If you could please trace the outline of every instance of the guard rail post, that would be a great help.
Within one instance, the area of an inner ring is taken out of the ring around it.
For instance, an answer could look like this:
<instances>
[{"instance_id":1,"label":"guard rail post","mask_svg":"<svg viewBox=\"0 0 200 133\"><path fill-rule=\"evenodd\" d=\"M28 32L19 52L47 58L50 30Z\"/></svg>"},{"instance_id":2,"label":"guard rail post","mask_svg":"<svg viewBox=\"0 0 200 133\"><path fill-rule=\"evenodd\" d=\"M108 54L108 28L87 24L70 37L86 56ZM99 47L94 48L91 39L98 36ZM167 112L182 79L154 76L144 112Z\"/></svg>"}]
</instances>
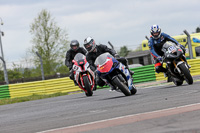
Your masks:
<instances>
[{"instance_id":1,"label":"guard rail post","mask_svg":"<svg viewBox=\"0 0 200 133\"><path fill-rule=\"evenodd\" d=\"M40 59L41 67L42 79L43 80L45 80L44 75L43 66L43 62L41 57L39 53L37 51L36 53L37 55Z\"/></svg>"},{"instance_id":2,"label":"guard rail post","mask_svg":"<svg viewBox=\"0 0 200 133\"><path fill-rule=\"evenodd\" d=\"M193 59L193 54L191 42L190 35L186 30L182 31L187 35L187 42L189 51L189 55L190 59Z\"/></svg>"}]
</instances>

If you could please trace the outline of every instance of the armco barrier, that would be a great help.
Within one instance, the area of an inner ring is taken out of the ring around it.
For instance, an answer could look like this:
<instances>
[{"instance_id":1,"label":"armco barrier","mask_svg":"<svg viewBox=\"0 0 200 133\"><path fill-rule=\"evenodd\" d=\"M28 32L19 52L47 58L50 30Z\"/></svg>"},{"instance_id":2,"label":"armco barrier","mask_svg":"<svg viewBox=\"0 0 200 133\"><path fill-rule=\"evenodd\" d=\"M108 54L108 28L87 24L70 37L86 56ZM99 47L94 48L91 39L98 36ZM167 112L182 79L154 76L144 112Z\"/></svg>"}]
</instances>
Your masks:
<instances>
[{"instance_id":1,"label":"armco barrier","mask_svg":"<svg viewBox=\"0 0 200 133\"><path fill-rule=\"evenodd\" d=\"M10 97L11 98L21 97L30 96L34 94L51 94L59 92L63 92L61 93L68 92L77 91L81 89L77 86L74 86L74 82L67 77L65 78L54 79L41 81L31 82L24 83L14 84L9 85Z\"/></svg>"},{"instance_id":2,"label":"armco barrier","mask_svg":"<svg viewBox=\"0 0 200 133\"><path fill-rule=\"evenodd\" d=\"M200 75L200 59L189 59L191 60L187 60L189 65L191 66L190 71L192 76L199 75ZM165 78L163 73L159 73L158 75L156 72L156 81L162 80L166 80L166 78ZM164 66L165 68L165 65Z\"/></svg>"},{"instance_id":3,"label":"armco barrier","mask_svg":"<svg viewBox=\"0 0 200 133\"><path fill-rule=\"evenodd\" d=\"M148 66L144 66L135 68L130 68L131 71L134 71L133 79L134 77L134 83L137 83L151 81L155 81L156 79L155 74L154 65L146 65Z\"/></svg>"},{"instance_id":4,"label":"armco barrier","mask_svg":"<svg viewBox=\"0 0 200 133\"><path fill-rule=\"evenodd\" d=\"M9 89L8 90L8 85L4 85L0 86L0 99L6 98L10 98Z\"/></svg>"}]
</instances>

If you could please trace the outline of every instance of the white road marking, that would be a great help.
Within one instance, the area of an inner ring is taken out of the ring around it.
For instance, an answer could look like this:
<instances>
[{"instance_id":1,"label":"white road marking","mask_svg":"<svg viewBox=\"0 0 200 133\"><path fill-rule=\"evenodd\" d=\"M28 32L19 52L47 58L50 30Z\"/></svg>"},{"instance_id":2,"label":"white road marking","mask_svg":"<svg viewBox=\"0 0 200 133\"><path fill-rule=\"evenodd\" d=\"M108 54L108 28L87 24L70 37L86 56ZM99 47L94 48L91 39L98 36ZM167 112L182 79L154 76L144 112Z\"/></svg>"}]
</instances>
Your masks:
<instances>
[{"instance_id":1,"label":"white road marking","mask_svg":"<svg viewBox=\"0 0 200 133\"><path fill-rule=\"evenodd\" d=\"M102 120L91 122L86 123L82 124L76 125L65 127L54 129L44 131L40 132L37 133L42 133L55 132L61 130L67 129L76 128L83 126L91 125L92 124L96 124L104 122L108 122L109 121L121 119L130 117L139 116L147 115L147 116L152 114L155 113L162 113L166 111L170 111L168 112L172 111L171 112L175 110L181 110L179 109L184 110L186 108L192 108L192 107L196 109L189 109L184 112L187 112L197 110L199 110L200 109L199 105L200 107L200 103L197 103L193 104L187 105L176 107L165 109L159 110L148 112L141 113L129 115L119 117L103 120ZM182 113L185 111L180 112ZM178 113L173 113L176 114ZM159 117L154 117L157 118ZM163 117L162 115L161 117Z\"/></svg>"}]
</instances>

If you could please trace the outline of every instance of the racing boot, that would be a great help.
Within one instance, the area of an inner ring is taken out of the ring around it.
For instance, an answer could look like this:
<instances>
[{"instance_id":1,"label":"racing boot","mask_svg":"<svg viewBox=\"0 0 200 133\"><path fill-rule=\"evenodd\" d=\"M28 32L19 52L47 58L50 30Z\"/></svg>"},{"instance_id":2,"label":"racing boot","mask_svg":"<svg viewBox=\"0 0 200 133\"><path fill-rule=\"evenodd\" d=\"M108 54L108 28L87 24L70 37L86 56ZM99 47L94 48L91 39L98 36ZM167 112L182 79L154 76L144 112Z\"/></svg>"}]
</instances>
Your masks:
<instances>
[{"instance_id":1,"label":"racing boot","mask_svg":"<svg viewBox=\"0 0 200 133\"><path fill-rule=\"evenodd\" d=\"M134 76L134 71L131 71L128 66L126 66L126 70L127 68L129 72L132 78L133 74Z\"/></svg>"},{"instance_id":2,"label":"racing boot","mask_svg":"<svg viewBox=\"0 0 200 133\"><path fill-rule=\"evenodd\" d=\"M134 75L134 71L132 71L128 69L132 77Z\"/></svg>"},{"instance_id":3,"label":"racing boot","mask_svg":"<svg viewBox=\"0 0 200 133\"><path fill-rule=\"evenodd\" d=\"M131 71L126 63L125 67L127 70L128 68L128 70L132 77L134 75L134 71Z\"/></svg>"},{"instance_id":4,"label":"racing boot","mask_svg":"<svg viewBox=\"0 0 200 133\"><path fill-rule=\"evenodd\" d=\"M129 69L128 69L131 76L133 82L133 79L134 71L132 71Z\"/></svg>"},{"instance_id":5,"label":"racing boot","mask_svg":"<svg viewBox=\"0 0 200 133\"><path fill-rule=\"evenodd\" d=\"M164 77L167 78L168 77L168 73L166 72L164 72Z\"/></svg>"},{"instance_id":6,"label":"racing boot","mask_svg":"<svg viewBox=\"0 0 200 133\"><path fill-rule=\"evenodd\" d=\"M108 85L112 88L108 91L115 91L116 89L117 88L112 85Z\"/></svg>"},{"instance_id":7,"label":"racing boot","mask_svg":"<svg viewBox=\"0 0 200 133\"><path fill-rule=\"evenodd\" d=\"M167 71L168 72L164 72L164 77L166 78L167 76L167 82L172 82L172 78L170 73Z\"/></svg>"},{"instance_id":8,"label":"racing boot","mask_svg":"<svg viewBox=\"0 0 200 133\"><path fill-rule=\"evenodd\" d=\"M97 87L97 84L95 82L93 89L93 91L96 91Z\"/></svg>"},{"instance_id":9,"label":"racing boot","mask_svg":"<svg viewBox=\"0 0 200 133\"><path fill-rule=\"evenodd\" d=\"M172 77L170 75L167 80L167 82L172 82Z\"/></svg>"}]
</instances>

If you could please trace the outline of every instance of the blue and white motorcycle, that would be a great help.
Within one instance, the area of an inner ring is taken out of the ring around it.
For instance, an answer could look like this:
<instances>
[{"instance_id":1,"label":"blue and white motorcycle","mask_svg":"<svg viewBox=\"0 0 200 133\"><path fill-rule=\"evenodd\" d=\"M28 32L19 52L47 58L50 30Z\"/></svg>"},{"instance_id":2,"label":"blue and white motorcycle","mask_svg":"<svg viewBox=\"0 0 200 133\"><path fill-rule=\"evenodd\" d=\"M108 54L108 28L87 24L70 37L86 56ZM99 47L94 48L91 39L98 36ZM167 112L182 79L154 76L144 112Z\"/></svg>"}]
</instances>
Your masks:
<instances>
[{"instance_id":1,"label":"blue and white motorcycle","mask_svg":"<svg viewBox=\"0 0 200 133\"><path fill-rule=\"evenodd\" d=\"M117 92L118 91L124 93L125 97L126 96L134 95L137 91L137 90L133 83L133 80L128 69L127 69L125 65L124 65L116 59L110 54L108 53L104 53L97 57L95 61L95 65L97 66L97 72L98 76L108 84L113 85Z\"/></svg>"}]
</instances>

